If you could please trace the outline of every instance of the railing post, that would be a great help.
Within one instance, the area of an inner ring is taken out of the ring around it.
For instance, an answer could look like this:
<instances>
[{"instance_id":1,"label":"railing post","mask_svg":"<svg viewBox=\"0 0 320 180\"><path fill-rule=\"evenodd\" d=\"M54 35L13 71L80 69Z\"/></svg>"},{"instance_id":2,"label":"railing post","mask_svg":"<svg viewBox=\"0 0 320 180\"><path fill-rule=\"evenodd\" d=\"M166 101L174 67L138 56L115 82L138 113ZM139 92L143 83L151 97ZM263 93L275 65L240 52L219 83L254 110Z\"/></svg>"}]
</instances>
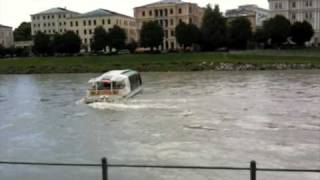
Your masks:
<instances>
[{"instance_id":1,"label":"railing post","mask_svg":"<svg viewBox=\"0 0 320 180\"><path fill-rule=\"evenodd\" d=\"M102 180L108 180L108 163L106 158L104 158L106 157L102 158L101 162L102 168Z\"/></svg>"},{"instance_id":2,"label":"railing post","mask_svg":"<svg viewBox=\"0 0 320 180\"><path fill-rule=\"evenodd\" d=\"M256 172L257 170L256 165L256 161L251 161L250 164L250 180L256 180Z\"/></svg>"}]
</instances>

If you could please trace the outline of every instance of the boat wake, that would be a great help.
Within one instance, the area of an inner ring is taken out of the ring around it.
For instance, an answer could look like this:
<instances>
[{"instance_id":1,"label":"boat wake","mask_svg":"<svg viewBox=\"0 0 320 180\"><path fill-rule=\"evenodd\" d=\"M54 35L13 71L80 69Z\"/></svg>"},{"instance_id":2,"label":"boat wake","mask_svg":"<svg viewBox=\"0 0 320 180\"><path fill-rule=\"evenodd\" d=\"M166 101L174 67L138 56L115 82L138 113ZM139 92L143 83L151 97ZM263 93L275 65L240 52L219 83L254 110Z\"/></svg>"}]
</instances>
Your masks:
<instances>
[{"instance_id":1,"label":"boat wake","mask_svg":"<svg viewBox=\"0 0 320 180\"><path fill-rule=\"evenodd\" d=\"M128 110L149 109L176 109L179 107L175 106L171 106L167 104L148 103L139 104L121 103L117 102L113 103L105 102L95 102L97 103L93 103L89 104L89 106L95 109L106 110Z\"/></svg>"}]
</instances>

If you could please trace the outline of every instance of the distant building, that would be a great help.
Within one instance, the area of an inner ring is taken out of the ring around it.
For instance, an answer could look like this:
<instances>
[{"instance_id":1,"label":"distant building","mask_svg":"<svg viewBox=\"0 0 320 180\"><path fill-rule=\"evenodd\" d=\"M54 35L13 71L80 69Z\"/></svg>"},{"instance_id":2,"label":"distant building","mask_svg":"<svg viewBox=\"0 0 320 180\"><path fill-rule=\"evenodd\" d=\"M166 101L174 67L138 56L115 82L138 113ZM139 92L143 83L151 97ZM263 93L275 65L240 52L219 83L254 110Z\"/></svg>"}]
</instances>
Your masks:
<instances>
[{"instance_id":1,"label":"distant building","mask_svg":"<svg viewBox=\"0 0 320 180\"><path fill-rule=\"evenodd\" d=\"M308 21L313 27L315 31L315 35L312 41L313 44L320 46L320 0L268 0L271 13L272 16L278 15L282 15L289 19L292 23L298 21Z\"/></svg>"},{"instance_id":2,"label":"distant building","mask_svg":"<svg viewBox=\"0 0 320 180\"><path fill-rule=\"evenodd\" d=\"M164 31L164 40L162 46L161 44L161 49L167 50L170 49L175 49L179 47L175 37L175 29L179 22L192 23L200 27L204 10L196 4L194 3L185 2L181 0L163 0L161 1L134 8L134 17L135 15L138 31L138 35L141 30L143 23L149 21L156 21L163 27Z\"/></svg>"},{"instance_id":3,"label":"distant building","mask_svg":"<svg viewBox=\"0 0 320 180\"><path fill-rule=\"evenodd\" d=\"M79 13L65 9L66 8L61 8L57 7L59 8L54 8L35 14L31 15L31 23L32 35L35 35L37 31L38 32L42 32L46 34L64 33L64 32L68 30L66 29L67 25L67 19L73 17L77 15L79 15Z\"/></svg>"},{"instance_id":4,"label":"distant building","mask_svg":"<svg viewBox=\"0 0 320 180\"><path fill-rule=\"evenodd\" d=\"M13 41L14 41L13 38L13 34L12 27L6 26L0 24L0 45L7 48L8 47L14 46L12 45L14 44Z\"/></svg>"},{"instance_id":5,"label":"distant building","mask_svg":"<svg viewBox=\"0 0 320 180\"><path fill-rule=\"evenodd\" d=\"M128 41L133 40L137 40L136 24L134 18L126 15L103 9L98 9L93 11L79 15L69 18L67 18L66 23L66 29L73 31L79 35L82 40L82 44L89 50L91 45L94 32L95 28L101 26L107 31L108 31L116 25L124 29L127 35Z\"/></svg>"},{"instance_id":6,"label":"distant building","mask_svg":"<svg viewBox=\"0 0 320 180\"><path fill-rule=\"evenodd\" d=\"M227 20L232 20L239 17L244 17L248 19L251 23L253 31L254 31L258 28L256 27L262 27L263 23L263 21L267 20L270 16L270 14L269 10L261 8L256 5L242 5L244 6L240 6L236 9L227 10L225 16L229 19Z\"/></svg>"}]
</instances>

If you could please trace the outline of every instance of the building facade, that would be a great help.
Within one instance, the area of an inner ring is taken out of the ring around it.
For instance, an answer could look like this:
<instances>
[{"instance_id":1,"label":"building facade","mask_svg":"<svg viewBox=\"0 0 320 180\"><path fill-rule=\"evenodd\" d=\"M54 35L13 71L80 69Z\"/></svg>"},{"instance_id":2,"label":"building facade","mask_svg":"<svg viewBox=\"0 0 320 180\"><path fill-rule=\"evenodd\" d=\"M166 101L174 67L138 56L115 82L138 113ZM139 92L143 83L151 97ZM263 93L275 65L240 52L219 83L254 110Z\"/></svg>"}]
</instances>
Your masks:
<instances>
[{"instance_id":1,"label":"building facade","mask_svg":"<svg viewBox=\"0 0 320 180\"><path fill-rule=\"evenodd\" d=\"M66 8L61 8L57 7L59 8L54 8L35 14L31 15L31 29L32 35L34 35L38 32L42 32L46 34L48 34L63 33L67 31L67 19L75 16L79 15L79 13L65 9Z\"/></svg>"},{"instance_id":2,"label":"building facade","mask_svg":"<svg viewBox=\"0 0 320 180\"><path fill-rule=\"evenodd\" d=\"M272 16L278 15L282 15L289 19L292 23L298 21L308 21L313 27L315 31L315 35L312 41L315 45L320 46L320 0L268 0L271 13Z\"/></svg>"},{"instance_id":3,"label":"building facade","mask_svg":"<svg viewBox=\"0 0 320 180\"><path fill-rule=\"evenodd\" d=\"M166 50L179 48L178 44L175 37L175 29L179 22L192 23L199 27L200 27L204 10L196 4L192 3L184 2L180 0L162 0L162 1L134 8L134 15L136 20L137 26L137 32L139 36L141 29L144 22L152 21L156 21L163 27L164 31L164 39L163 43L160 48Z\"/></svg>"},{"instance_id":4,"label":"building facade","mask_svg":"<svg viewBox=\"0 0 320 180\"><path fill-rule=\"evenodd\" d=\"M137 36L135 18L121 14L111 11L103 9L98 9L93 11L76 16L66 19L66 29L74 32L80 36L83 45L86 49L90 51L90 46L92 42L93 37L95 28L100 26L104 28L107 32L116 25L124 29L127 35L127 41L133 40L137 41Z\"/></svg>"},{"instance_id":5,"label":"building facade","mask_svg":"<svg viewBox=\"0 0 320 180\"><path fill-rule=\"evenodd\" d=\"M14 44L13 34L12 27L6 26L0 24L0 45L6 48L13 46Z\"/></svg>"},{"instance_id":6,"label":"building facade","mask_svg":"<svg viewBox=\"0 0 320 180\"><path fill-rule=\"evenodd\" d=\"M270 16L270 14L269 10L261 8L256 5L242 5L244 6L240 6L236 9L227 10L225 16L231 21L236 18L240 17L244 17L248 19L251 23L251 25L254 32L258 27L262 27L263 23L263 21L267 20Z\"/></svg>"}]
</instances>

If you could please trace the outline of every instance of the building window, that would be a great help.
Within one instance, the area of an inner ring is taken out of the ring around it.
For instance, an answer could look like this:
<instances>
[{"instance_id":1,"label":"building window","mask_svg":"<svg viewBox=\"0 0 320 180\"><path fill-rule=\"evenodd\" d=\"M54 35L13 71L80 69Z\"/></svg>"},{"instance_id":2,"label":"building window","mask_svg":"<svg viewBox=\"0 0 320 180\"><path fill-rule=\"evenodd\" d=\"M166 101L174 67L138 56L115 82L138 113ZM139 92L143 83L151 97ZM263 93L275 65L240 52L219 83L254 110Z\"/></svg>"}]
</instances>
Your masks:
<instances>
[{"instance_id":1,"label":"building window","mask_svg":"<svg viewBox=\"0 0 320 180\"><path fill-rule=\"evenodd\" d=\"M66 22L64 22L64 25L66 25Z\"/></svg>"},{"instance_id":2,"label":"building window","mask_svg":"<svg viewBox=\"0 0 320 180\"><path fill-rule=\"evenodd\" d=\"M92 30L90 28L89 30L89 34L92 34Z\"/></svg>"},{"instance_id":3,"label":"building window","mask_svg":"<svg viewBox=\"0 0 320 180\"><path fill-rule=\"evenodd\" d=\"M53 21L52 26L55 26L55 23Z\"/></svg>"},{"instance_id":4,"label":"building window","mask_svg":"<svg viewBox=\"0 0 320 180\"><path fill-rule=\"evenodd\" d=\"M60 13L58 16L59 20L61 17Z\"/></svg>"},{"instance_id":5,"label":"building window","mask_svg":"<svg viewBox=\"0 0 320 180\"><path fill-rule=\"evenodd\" d=\"M167 16L168 16L168 10L166 8L164 11L164 15Z\"/></svg>"},{"instance_id":6,"label":"building window","mask_svg":"<svg viewBox=\"0 0 320 180\"><path fill-rule=\"evenodd\" d=\"M170 19L170 23L172 27L174 24L174 20L172 19Z\"/></svg>"},{"instance_id":7,"label":"building window","mask_svg":"<svg viewBox=\"0 0 320 180\"><path fill-rule=\"evenodd\" d=\"M157 18L158 14L158 10L155 10L155 15Z\"/></svg>"},{"instance_id":8,"label":"building window","mask_svg":"<svg viewBox=\"0 0 320 180\"><path fill-rule=\"evenodd\" d=\"M79 31L77 30L76 29L76 34L79 35Z\"/></svg>"},{"instance_id":9,"label":"building window","mask_svg":"<svg viewBox=\"0 0 320 180\"><path fill-rule=\"evenodd\" d=\"M163 10L161 10L163 9L159 10L160 17L164 16L163 15Z\"/></svg>"},{"instance_id":10,"label":"building window","mask_svg":"<svg viewBox=\"0 0 320 180\"><path fill-rule=\"evenodd\" d=\"M172 31L171 29L171 36L175 36L174 33L173 29Z\"/></svg>"},{"instance_id":11,"label":"building window","mask_svg":"<svg viewBox=\"0 0 320 180\"><path fill-rule=\"evenodd\" d=\"M180 7L178 11L179 11L179 15L180 14L182 13L182 9Z\"/></svg>"},{"instance_id":12,"label":"building window","mask_svg":"<svg viewBox=\"0 0 320 180\"><path fill-rule=\"evenodd\" d=\"M54 15L52 15L52 19L54 19Z\"/></svg>"},{"instance_id":13,"label":"building window","mask_svg":"<svg viewBox=\"0 0 320 180\"><path fill-rule=\"evenodd\" d=\"M91 20L88 20L88 24L90 27L91 23Z\"/></svg>"},{"instance_id":14,"label":"building window","mask_svg":"<svg viewBox=\"0 0 320 180\"><path fill-rule=\"evenodd\" d=\"M106 20L102 19L102 24L105 25L105 21Z\"/></svg>"},{"instance_id":15,"label":"building window","mask_svg":"<svg viewBox=\"0 0 320 180\"><path fill-rule=\"evenodd\" d=\"M111 20L109 18L108 20L108 24L110 25L111 24Z\"/></svg>"},{"instance_id":16,"label":"building window","mask_svg":"<svg viewBox=\"0 0 320 180\"><path fill-rule=\"evenodd\" d=\"M296 15L294 14L292 14L292 20L296 20Z\"/></svg>"},{"instance_id":17,"label":"building window","mask_svg":"<svg viewBox=\"0 0 320 180\"><path fill-rule=\"evenodd\" d=\"M46 18L44 15L43 17L44 21Z\"/></svg>"},{"instance_id":18,"label":"building window","mask_svg":"<svg viewBox=\"0 0 320 180\"><path fill-rule=\"evenodd\" d=\"M66 15L64 13L63 17L66 18Z\"/></svg>"},{"instance_id":19,"label":"building window","mask_svg":"<svg viewBox=\"0 0 320 180\"><path fill-rule=\"evenodd\" d=\"M296 8L296 2L292 2L292 8Z\"/></svg>"},{"instance_id":20,"label":"building window","mask_svg":"<svg viewBox=\"0 0 320 180\"><path fill-rule=\"evenodd\" d=\"M75 21L75 26L78 27L78 21Z\"/></svg>"},{"instance_id":21,"label":"building window","mask_svg":"<svg viewBox=\"0 0 320 180\"><path fill-rule=\"evenodd\" d=\"M47 19L50 19L50 16L48 14Z\"/></svg>"},{"instance_id":22,"label":"building window","mask_svg":"<svg viewBox=\"0 0 320 180\"><path fill-rule=\"evenodd\" d=\"M73 26L73 22L71 20L70 25L72 28Z\"/></svg>"},{"instance_id":23,"label":"building window","mask_svg":"<svg viewBox=\"0 0 320 180\"><path fill-rule=\"evenodd\" d=\"M96 25L96 20L93 20L93 24Z\"/></svg>"},{"instance_id":24,"label":"building window","mask_svg":"<svg viewBox=\"0 0 320 180\"><path fill-rule=\"evenodd\" d=\"M87 30L85 28L84 33L85 36L87 34Z\"/></svg>"},{"instance_id":25,"label":"building window","mask_svg":"<svg viewBox=\"0 0 320 180\"><path fill-rule=\"evenodd\" d=\"M189 18L189 24L192 24L193 23L192 18Z\"/></svg>"},{"instance_id":26,"label":"building window","mask_svg":"<svg viewBox=\"0 0 320 180\"><path fill-rule=\"evenodd\" d=\"M86 21L84 19L83 24L85 27L86 25Z\"/></svg>"},{"instance_id":27,"label":"building window","mask_svg":"<svg viewBox=\"0 0 320 180\"><path fill-rule=\"evenodd\" d=\"M44 23L43 26L46 27L46 23Z\"/></svg>"},{"instance_id":28,"label":"building window","mask_svg":"<svg viewBox=\"0 0 320 180\"><path fill-rule=\"evenodd\" d=\"M152 16L152 11L150 10L149 12L149 16Z\"/></svg>"},{"instance_id":29,"label":"building window","mask_svg":"<svg viewBox=\"0 0 320 180\"><path fill-rule=\"evenodd\" d=\"M142 16L145 16L145 11L142 11Z\"/></svg>"},{"instance_id":30,"label":"building window","mask_svg":"<svg viewBox=\"0 0 320 180\"><path fill-rule=\"evenodd\" d=\"M171 10L170 8L170 14L173 14L174 13L172 8Z\"/></svg>"},{"instance_id":31,"label":"building window","mask_svg":"<svg viewBox=\"0 0 320 180\"><path fill-rule=\"evenodd\" d=\"M84 41L86 45L87 43L87 39L85 37Z\"/></svg>"},{"instance_id":32,"label":"building window","mask_svg":"<svg viewBox=\"0 0 320 180\"><path fill-rule=\"evenodd\" d=\"M62 26L62 24L63 23L59 22L59 26Z\"/></svg>"}]
</instances>

